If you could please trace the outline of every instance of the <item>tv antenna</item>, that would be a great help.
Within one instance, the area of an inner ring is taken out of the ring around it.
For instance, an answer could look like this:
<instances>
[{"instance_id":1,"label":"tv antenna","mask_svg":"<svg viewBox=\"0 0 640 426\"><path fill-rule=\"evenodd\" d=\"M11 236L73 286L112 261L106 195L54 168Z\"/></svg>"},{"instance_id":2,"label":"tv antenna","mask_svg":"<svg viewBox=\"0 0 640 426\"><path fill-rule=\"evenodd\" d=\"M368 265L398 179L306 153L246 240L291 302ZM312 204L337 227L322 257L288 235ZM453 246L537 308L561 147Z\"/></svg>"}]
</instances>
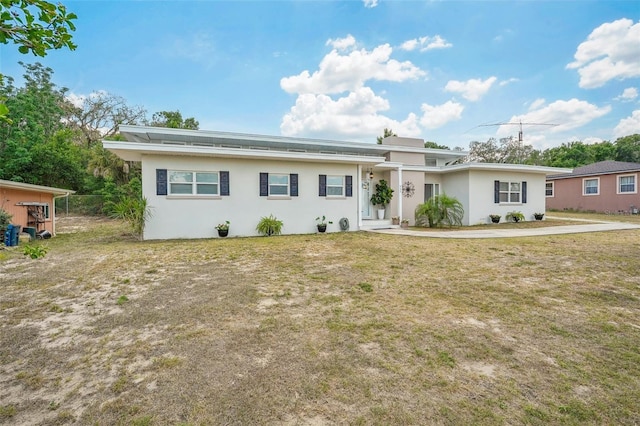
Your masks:
<instances>
[{"instance_id":1,"label":"tv antenna","mask_svg":"<svg viewBox=\"0 0 640 426\"><path fill-rule=\"evenodd\" d=\"M476 127L498 126L509 125L515 125L519 126L519 130L518 139L519 142L523 142L523 125L530 126L557 126L560 124L548 123L536 123L524 122L524 124L521 120L518 122L504 122L480 125Z\"/></svg>"}]
</instances>

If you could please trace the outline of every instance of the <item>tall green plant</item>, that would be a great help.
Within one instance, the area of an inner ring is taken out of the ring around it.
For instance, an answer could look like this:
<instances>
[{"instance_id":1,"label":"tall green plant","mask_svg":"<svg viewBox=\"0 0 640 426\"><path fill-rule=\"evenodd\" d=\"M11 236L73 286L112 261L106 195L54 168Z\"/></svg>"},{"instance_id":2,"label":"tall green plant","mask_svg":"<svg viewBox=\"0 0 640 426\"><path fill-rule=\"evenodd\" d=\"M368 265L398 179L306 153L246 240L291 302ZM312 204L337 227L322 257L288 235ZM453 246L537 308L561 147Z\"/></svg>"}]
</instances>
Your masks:
<instances>
[{"instance_id":1,"label":"tall green plant","mask_svg":"<svg viewBox=\"0 0 640 426\"><path fill-rule=\"evenodd\" d=\"M380 206L380 208L386 208L384 207L392 201L393 195L394 190L389 187L386 180L382 179L376 184L375 189L376 187L375 193L371 197L371 203L374 205Z\"/></svg>"},{"instance_id":2,"label":"tall green plant","mask_svg":"<svg viewBox=\"0 0 640 426\"><path fill-rule=\"evenodd\" d=\"M265 236L280 235L283 226L283 222L272 215L263 217L262 217L256 227L256 231L261 234Z\"/></svg>"},{"instance_id":3,"label":"tall green plant","mask_svg":"<svg viewBox=\"0 0 640 426\"><path fill-rule=\"evenodd\" d=\"M417 226L440 227L444 225L450 226L461 226L464 215L464 209L461 203L454 197L450 197L445 194L441 194L433 197L417 207L415 211L415 220Z\"/></svg>"},{"instance_id":4,"label":"tall green plant","mask_svg":"<svg viewBox=\"0 0 640 426\"><path fill-rule=\"evenodd\" d=\"M4 238L4 233L6 230L9 224L11 223L12 215L5 211L4 209L0 208L0 239Z\"/></svg>"},{"instance_id":5,"label":"tall green plant","mask_svg":"<svg viewBox=\"0 0 640 426\"><path fill-rule=\"evenodd\" d=\"M124 198L112 206L111 217L123 220L129 224L134 234L140 239L142 239L144 230L147 220L152 217L147 201L146 197L127 197L129 198Z\"/></svg>"}]
</instances>

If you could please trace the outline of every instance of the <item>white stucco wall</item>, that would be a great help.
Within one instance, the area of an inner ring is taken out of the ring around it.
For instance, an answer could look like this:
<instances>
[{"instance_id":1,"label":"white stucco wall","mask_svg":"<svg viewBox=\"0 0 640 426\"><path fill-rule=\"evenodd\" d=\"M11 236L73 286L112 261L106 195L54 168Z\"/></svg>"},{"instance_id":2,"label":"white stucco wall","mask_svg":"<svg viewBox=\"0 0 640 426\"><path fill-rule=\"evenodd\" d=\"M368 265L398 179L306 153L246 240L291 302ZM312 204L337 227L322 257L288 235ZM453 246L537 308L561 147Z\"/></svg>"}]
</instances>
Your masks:
<instances>
[{"instance_id":1,"label":"white stucco wall","mask_svg":"<svg viewBox=\"0 0 640 426\"><path fill-rule=\"evenodd\" d=\"M327 232L340 232L338 221L343 217L349 218L351 231L357 230L358 198L359 180L357 166L352 164L332 164L308 162L291 162L281 161L179 156L175 157L144 155L142 164L143 194L148 200L152 215L145 228L144 239L208 238L217 237L216 225L227 220L231 221L229 236L251 236L258 235L255 228L261 217L272 214L284 222L283 234L299 234L316 232L316 217L324 215L334 223L327 228ZM156 169L196 171L229 171L230 195L214 198L201 198L162 196L156 195ZM299 196L280 199L260 196L259 177L260 172L298 174L299 184ZM340 198L319 197L318 192L318 178L319 174L334 175L351 175L353 179L353 196Z\"/></svg>"},{"instance_id":2,"label":"white stucco wall","mask_svg":"<svg viewBox=\"0 0 640 426\"><path fill-rule=\"evenodd\" d=\"M505 216L512 211L519 211L524 214L526 221L533 220L533 214L539 212L545 212L545 175L537 173L467 170L443 175L443 189L449 196L454 196L464 204L465 212L464 225L484 224L490 222L489 214L498 214L502 216L501 221L505 221ZM527 181L527 203L494 203L494 180L517 182Z\"/></svg>"}]
</instances>

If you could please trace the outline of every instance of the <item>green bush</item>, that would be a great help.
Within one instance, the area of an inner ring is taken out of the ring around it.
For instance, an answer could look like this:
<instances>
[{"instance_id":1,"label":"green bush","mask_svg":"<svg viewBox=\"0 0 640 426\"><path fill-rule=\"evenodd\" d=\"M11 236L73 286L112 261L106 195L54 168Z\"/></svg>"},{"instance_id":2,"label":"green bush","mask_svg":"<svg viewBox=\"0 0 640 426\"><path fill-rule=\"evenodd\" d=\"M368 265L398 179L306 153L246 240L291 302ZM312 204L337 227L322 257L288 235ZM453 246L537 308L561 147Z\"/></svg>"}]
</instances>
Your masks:
<instances>
[{"instance_id":1,"label":"green bush","mask_svg":"<svg viewBox=\"0 0 640 426\"><path fill-rule=\"evenodd\" d=\"M48 248L44 246L40 245L25 245L23 251L24 256L28 256L32 259L37 259L41 258L45 256L48 250Z\"/></svg>"},{"instance_id":2,"label":"green bush","mask_svg":"<svg viewBox=\"0 0 640 426\"><path fill-rule=\"evenodd\" d=\"M4 237L4 233L11 222L12 216L7 212L1 208L0 209L0 237Z\"/></svg>"},{"instance_id":3,"label":"green bush","mask_svg":"<svg viewBox=\"0 0 640 426\"><path fill-rule=\"evenodd\" d=\"M415 218L416 226L440 227L444 225L453 226L461 226L464 215L464 210L462 204L454 197L450 197L445 194L441 194L431 198L426 202L417 206L415 213Z\"/></svg>"},{"instance_id":4,"label":"green bush","mask_svg":"<svg viewBox=\"0 0 640 426\"><path fill-rule=\"evenodd\" d=\"M257 226L256 227L257 232L265 236L280 235L283 226L283 222L272 215L266 217L262 217Z\"/></svg>"},{"instance_id":5,"label":"green bush","mask_svg":"<svg viewBox=\"0 0 640 426\"><path fill-rule=\"evenodd\" d=\"M145 197L131 197L129 198L123 198L112 206L110 216L114 218L123 220L129 224L132 229L134 235L141 239L143 238L143 233L147 220L152 216Z\"/></svg>"}]
</instances>

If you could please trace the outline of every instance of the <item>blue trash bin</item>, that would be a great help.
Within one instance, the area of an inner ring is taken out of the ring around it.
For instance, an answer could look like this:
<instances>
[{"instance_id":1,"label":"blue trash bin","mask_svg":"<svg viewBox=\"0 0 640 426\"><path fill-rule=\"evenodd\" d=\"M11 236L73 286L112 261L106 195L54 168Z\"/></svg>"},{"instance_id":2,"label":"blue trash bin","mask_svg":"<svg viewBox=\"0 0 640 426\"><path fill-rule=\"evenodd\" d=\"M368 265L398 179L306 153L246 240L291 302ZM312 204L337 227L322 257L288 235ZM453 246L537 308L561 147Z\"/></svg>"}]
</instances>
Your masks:
<instances>
[{"instance_id":1,"label":"blue trash bin","mask_svg":"<svg viewBox=\"0 0 640 426\"><path fill-rule=\"evenodd\" d=\"M19 235L22 227L20 226L22 225L13 225L12 234L12 246L18 246L19 244Z\"/></svg>"},{"instance_id":2,"label":"blue trash bin","mask_svg":"<svg viewBox=\"0 0 640 426\"><path fill-rule=\"evenodd\" d=\"M4 245L7 246L11 246L12 240L11 235L12 237L12 227L14 227L10 224L9 224L4 234Z\"/></svg>"}]
</instances>

